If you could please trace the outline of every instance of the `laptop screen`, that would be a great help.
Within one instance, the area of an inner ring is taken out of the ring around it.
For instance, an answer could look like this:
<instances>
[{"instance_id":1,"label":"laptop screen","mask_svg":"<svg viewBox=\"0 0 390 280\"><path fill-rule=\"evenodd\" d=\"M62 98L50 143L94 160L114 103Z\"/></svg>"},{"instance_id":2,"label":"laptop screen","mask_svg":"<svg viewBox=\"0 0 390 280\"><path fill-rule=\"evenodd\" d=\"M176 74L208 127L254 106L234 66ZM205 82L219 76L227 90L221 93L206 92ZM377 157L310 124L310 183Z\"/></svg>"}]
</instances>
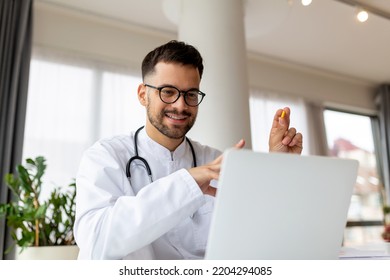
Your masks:
<instances>
[{"instance_id":1,"label":"laptop screen","mask_svg":"<svg viewBox=\"0 0 390 280\"><path fill-rule=\"evenodd\" d=\"M350 200L357 175L358 161L315 156L304 156L276 153L262 153L245 150L228 150L224 156L219 182L218 189L206 253L206 259L337 259L340 251Z\"/></svg>"}]
</instances>

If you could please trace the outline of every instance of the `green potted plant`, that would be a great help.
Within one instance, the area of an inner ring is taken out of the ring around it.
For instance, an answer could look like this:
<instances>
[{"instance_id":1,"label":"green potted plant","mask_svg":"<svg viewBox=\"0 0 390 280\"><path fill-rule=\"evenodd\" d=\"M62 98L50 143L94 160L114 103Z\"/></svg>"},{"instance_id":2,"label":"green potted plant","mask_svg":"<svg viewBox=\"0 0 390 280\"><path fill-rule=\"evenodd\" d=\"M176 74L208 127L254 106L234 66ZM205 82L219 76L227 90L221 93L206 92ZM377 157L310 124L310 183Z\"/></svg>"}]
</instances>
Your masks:
<instances>
[{"instance_id":1,"label":"green potted plant","mask_svg":"<svg viewBox=\"0 0 390 280\"><path fill-rule=\"evenodd\" d=\"M390 242L390 207L389 205L385 205L383 208L384 216L384 230L382 234L383 239L388 242Z\"/></svg>"},{"instance_id":2,"label":"green potted plant","mask_svg":"<svg viewBox=\"0 0 390 280\"><path fill-rule=\"evenodd\" d=\"M44 247L51 246L60 247L60 245L76 245L73 234L73 228L75 217L75 198L76 194L74 182L69 185L65 192L59 187L54 188L47 200L41 202L40 198L42 183L42 178L46 169L45 158L40 156L33 159L27 159L25 166L19 164L16 168L17 174L6 174L5 179L7 186L11 189L14 196L14 200L8 203L0 204L0 216L6 216L7 225L12 228L12 237L16 244L21 249L19 254L24 252L27 248L36 247Z\"/></svg>"}]
</instances>

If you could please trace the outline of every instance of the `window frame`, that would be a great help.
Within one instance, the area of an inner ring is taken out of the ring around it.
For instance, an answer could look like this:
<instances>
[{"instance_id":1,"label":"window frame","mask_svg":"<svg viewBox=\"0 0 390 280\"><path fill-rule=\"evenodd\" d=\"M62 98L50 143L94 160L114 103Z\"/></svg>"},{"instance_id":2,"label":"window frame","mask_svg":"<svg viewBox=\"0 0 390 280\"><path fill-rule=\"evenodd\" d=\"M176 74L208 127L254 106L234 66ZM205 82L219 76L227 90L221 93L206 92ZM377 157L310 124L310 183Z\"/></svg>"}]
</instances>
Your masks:
<instances>
[{"instance_id":1,"label":"window frame","mask_svg":"<svg viewBox=\"0 0 390 280\"><path fill-rule=\"evenodd\" d=\"M372 130L372 134L374 145L374 152L376 159L377 165L376 163L379 180L381 181L382 189L380 192L380 196L383 206L384 195L386 192L385 186L383 182L383 179L381 167L382 166L379 161L380 156L380 147L379 143L380 139L378 139L379 135L379 127L377 132L375 126L379 124L379 118L377 114L371 114L342 109L336 108L329 106L324 106L323 111L324 115L326 110L335 112L351 114L359 116L364 116L369 118L370 120ZM355 221L347 220L346 228L357 227L366 227L383 226L385 217L381 220L371 220ZM326 138L326 131L325 118L324 119L325 133ZM329 150L328 144L325 150ZM325 143L327 143L327 139L325 139Z\"/></svg>"}]
</instances>

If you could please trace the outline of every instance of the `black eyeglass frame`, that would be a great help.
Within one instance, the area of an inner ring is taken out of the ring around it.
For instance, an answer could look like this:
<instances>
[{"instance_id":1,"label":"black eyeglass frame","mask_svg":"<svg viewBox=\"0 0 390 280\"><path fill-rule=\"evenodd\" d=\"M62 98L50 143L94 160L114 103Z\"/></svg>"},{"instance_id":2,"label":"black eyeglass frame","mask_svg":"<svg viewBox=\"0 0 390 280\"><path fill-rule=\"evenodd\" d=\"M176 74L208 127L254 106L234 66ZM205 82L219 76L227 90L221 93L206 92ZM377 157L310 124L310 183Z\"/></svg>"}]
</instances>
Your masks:
<instances>
[{"instance_id":1,"label":"black eyeglass frame","mask_svg":"<svg viewBox=\"0 0 390 280\"><path fill-rule=\"evenodd\" d=\"M167 104L172 104L176 102L180 97L182 95L183 95L185 103L189 106L192 107L197 107L203 100L206 95L206 94L197 89L190 89L186 91L180 90L174 86L170 85L160 86L162 87L157 87L144 83L145 86L158 90L160 99L163 102ZM178 94L176 99L175 100L171 102L167 102L162 99L161 94L161 90L165 88L172 88L177 90L179 94ZM198 95L199 95L201 96L200 101L196 104L198 105L192 105L188 103L186 97L188 93L189 92L193 91L192 92L196 91Z\"/></svg>"}]
</instances>

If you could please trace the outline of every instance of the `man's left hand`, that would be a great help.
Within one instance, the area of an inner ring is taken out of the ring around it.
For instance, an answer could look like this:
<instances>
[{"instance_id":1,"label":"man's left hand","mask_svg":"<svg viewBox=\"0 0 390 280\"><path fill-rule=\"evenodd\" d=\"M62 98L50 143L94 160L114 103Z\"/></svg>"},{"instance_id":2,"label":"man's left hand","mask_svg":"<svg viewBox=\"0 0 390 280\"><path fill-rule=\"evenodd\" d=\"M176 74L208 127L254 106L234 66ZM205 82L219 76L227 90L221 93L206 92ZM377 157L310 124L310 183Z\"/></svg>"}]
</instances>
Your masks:
<instances>
[{"instance_id":1,"label":"man's left hand","mask_svg":"<svg viewBox=\"0 0 390 280\"><path fill-rule=\"evenodd\" d=\"M301 154L303 147L303 137L301 133L297 133L296 129L293 127L289 128L290 122L290 110L287 106L283 109L278 109L274 117L269 139L269 152L283 152L288 153Z\"/></svg>"}]
</instances>

